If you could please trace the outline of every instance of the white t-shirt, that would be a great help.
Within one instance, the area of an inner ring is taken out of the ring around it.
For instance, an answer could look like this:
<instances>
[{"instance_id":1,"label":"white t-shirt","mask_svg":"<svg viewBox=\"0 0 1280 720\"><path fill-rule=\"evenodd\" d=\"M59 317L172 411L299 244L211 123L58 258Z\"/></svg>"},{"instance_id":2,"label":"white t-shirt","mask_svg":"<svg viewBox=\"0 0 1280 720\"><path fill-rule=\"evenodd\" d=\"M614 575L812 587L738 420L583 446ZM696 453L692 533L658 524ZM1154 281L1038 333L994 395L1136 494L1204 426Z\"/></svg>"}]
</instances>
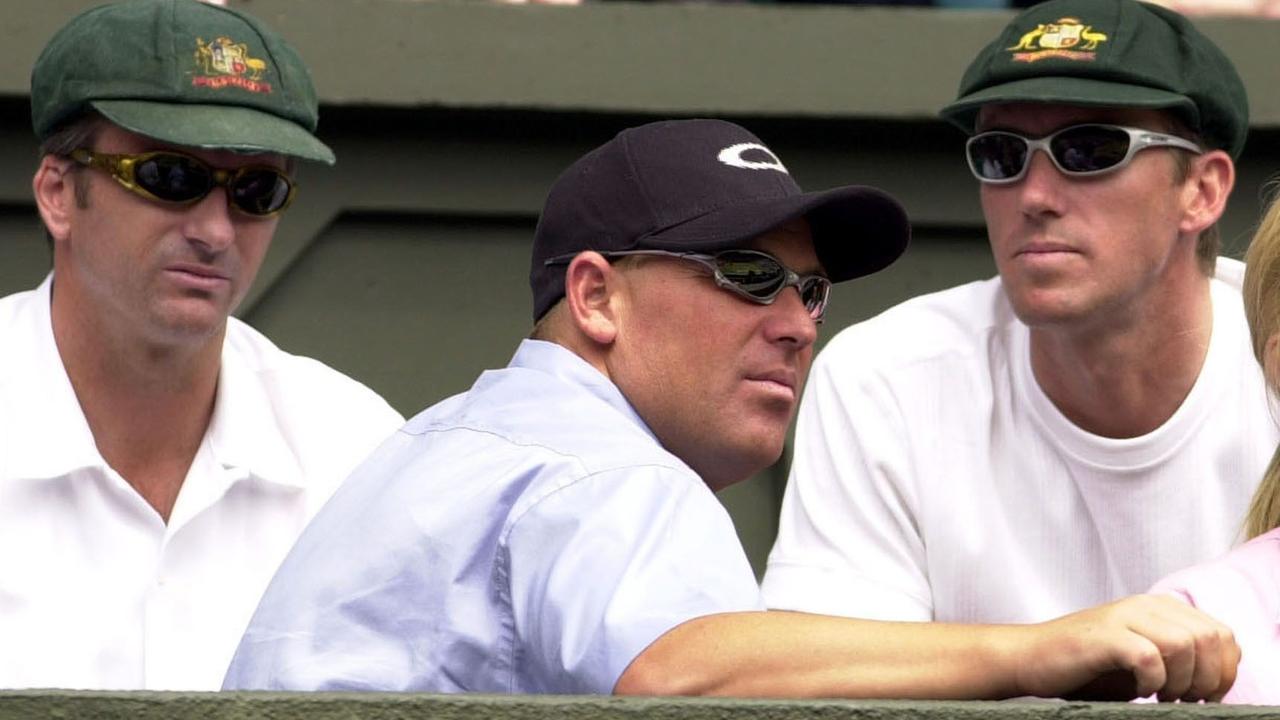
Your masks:
<instances>
[{"instance_id":1,"label":"white t-shirt","mask_svg":"<svg viewBox=\"0 0 1280 720\"><path fill-rule=\"evenodd\" d=\"M1269 409L1263 378L1251 353L1239 289L1244 265L1221 258L1211 289L1215 325L1203 369L1184 403L1164 425L1139 438L1109 439L1084 432L1060 413L1035 382L1030 365L1029 329L1016 318L997 278L917 298L843 331L819 354L800 410L793 467L782 510L778 540L769 559L763 590L769 607L870 618L967 622L1036 622L1139 592L1170 572L1221 555L1237 540L1244 512L1279 437Z\"/></svg>"},{"instance_id":2,"label":"white t-shirt","mask_svg":"<svg viewBox=\"0 0 1280 720\"><path fill-rule=\"evenodd\" d=\"M228 322L214 415L178 496L168 523L100 456L55 346L50 319L50 280L37 289L0 299L0 647L0 687L216 690L264 587L306 523L353 467L401 424L403 419L371 390L318 362L282 352L258 332L233 318Z\"/></svg>"}]
</instances>

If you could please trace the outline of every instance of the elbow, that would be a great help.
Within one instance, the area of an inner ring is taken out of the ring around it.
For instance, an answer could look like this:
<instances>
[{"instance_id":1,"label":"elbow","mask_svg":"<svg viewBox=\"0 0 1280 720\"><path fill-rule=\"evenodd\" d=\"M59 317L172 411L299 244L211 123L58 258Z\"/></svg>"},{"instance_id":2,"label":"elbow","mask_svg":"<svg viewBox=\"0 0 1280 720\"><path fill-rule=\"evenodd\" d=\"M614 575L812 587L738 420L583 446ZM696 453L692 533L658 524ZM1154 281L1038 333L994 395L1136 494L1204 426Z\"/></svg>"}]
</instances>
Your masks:
<instances>
[{"instance_id":1,"label":"elbow","mask_svg":"<svg viewBox=\"0 0 1280 720\"><path fill-rule=\"evenodd\" d=\"M650 696L690 696L712 694L713 690L688 673L678 671L673 664L662 659L652 657L650 652L646 651L633 660L617 681L613 689L613 695Z\"/></svg>"},{"instance_id":2,"label":"elbow","mask_svg":"<svg viewBox=\"0 0 1280 720\"><path fill-rule=\"evenodd\" d=\"M634 658L616 682L612 692L616 695L675 696L733 695L756 696L751 682L757 679L759 653L756 648L726 641L741 632L742 622L764 613L727 613L700 617L684 622L660 636Z\"/></svg>"}]
</instances>

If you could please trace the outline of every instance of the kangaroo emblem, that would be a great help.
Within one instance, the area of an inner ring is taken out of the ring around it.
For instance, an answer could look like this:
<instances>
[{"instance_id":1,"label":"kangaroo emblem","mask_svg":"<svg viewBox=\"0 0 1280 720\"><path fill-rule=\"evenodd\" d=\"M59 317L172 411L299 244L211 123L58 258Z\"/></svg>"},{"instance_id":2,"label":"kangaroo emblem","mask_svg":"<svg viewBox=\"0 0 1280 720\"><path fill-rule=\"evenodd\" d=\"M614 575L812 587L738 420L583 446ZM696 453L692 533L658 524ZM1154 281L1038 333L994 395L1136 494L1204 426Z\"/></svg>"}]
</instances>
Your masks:
<instances>
[{"instance_id":1,"label":"kangaroo emblem","mask_svg":"<svg viewBox=\"0 0 1280 720\"><path fill-rule=\"evenodd\" d=\"M1030 50L1034 49L1036 41L1044 34L1046 28L1045 24L1039 24L1036 28L1024 34L1017 45L1005 49L1010 51L1023 50Z\"/></svg>"},{"instance_id":2,"label":"kangaroo emblem","mask_svg":"<svg viewBox=\"0 0 1280 720\"><path fill-rule=\"evenodd\" d=\"M1033 59L1046 55L1052 55L1052 51L1094 51L1100 43L1108 40L1108 36L1104 33L1093 30L1092 26L1083 24L1079 19L1072 17L1063 17L1052 23L1042 23L1021 36L1017 45L1005 49L1009 51L1030 51L1027 57L1016 56L1014 60Z\"/></svg>"},{"instance_id":3,"label":"kangaroo emblem","mask_svg":"<svg viewBox=\"0 0 1280 720\"><path fill-rule=\"evenodd\" d=\"M1098 43L1106 41L1108 38L1106 34L1099 32L1093 32L1091 26L1086 26L1080 36L1087 43L1080 49L1085 50L1092 50L1097 48Z\"/></svg>"}]
</instances>

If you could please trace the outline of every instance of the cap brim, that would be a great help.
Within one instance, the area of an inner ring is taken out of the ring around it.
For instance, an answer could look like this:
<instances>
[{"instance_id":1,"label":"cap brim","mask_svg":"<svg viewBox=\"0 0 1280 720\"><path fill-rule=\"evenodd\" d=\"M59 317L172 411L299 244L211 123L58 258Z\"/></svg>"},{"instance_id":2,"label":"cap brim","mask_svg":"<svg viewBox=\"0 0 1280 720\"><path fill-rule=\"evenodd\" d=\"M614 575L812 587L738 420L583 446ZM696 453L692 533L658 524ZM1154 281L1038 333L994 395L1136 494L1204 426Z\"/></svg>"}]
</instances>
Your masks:
<instances>
[{"instance_id":1,"label":"cap brim","mask_svg":"<svg viewBox=\"0 0 1280 720\"><path fill-rule=\"evenodd\" d=\"M714 251L741 247L742 243L802 216L808 219L819 260L831 281L839 282L866 275L888 267L905 251L910 238L910 226L905 212L899 203L883 191L868 186L846 186L825 191L740 203L717 209L686 222L638 238L637 246L657 249Z\"/></svg>"},{"instance_id":2,"label":"cap brim","mask_svg":"<svg viewBox=\"0 0 1280 720\"><path fill-rule=\"evenodd\" d=\"M183 104L138 100L97 100L89 103L101 114L116 125L135 133L176 145L244 153L273 153L330 164L336 162L332 150L301 126L288 120L252 108L211 104Z\"/></svg>"},{"instance_id":3,"label":"cap brim","mask_svg":"<svg viewBox=\"0 0 1280 720\"><path fill-rule=\"evenodd\" d=\"M1096 107L1175 108L1186 113L1193 126L1198 126L1198 112L1193 100L1183 95L1147 86L1134 85L1088 78L1053 76L1041 76L1012 81L984 88L960 98L941 109L939 115L969 133L974 131L979 110L984 105L1015 102L1036 103L1054 103Z\"/></svg>"}]
</instances>

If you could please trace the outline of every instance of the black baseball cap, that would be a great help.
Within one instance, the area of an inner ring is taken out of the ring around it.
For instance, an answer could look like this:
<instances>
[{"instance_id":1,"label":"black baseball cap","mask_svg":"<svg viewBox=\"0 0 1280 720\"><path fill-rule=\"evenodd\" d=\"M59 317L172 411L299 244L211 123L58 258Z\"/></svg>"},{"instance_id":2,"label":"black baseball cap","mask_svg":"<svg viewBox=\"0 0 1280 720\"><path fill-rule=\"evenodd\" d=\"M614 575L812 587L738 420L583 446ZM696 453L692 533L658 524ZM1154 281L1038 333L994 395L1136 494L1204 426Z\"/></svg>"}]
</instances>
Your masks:
<instances>
[{"instance_id":1,"label":"black baseball cap","mask_svg":"<svg viewBox=\"0 0 1280 720\"><path fill-rule=\"evenodd\" d=\"M887 267L905 251L911 232L901 204L880 189L852 185L809 194L802 191L777 156L749 131L731 122L711 118L657 122L628 129L573 163L552 185L535 232L530 278L536 322L564 295L565 264L547 265L548 259L590 250L602 252L642 249L712 252L743 247L745 242L801 216L808 218L818 259L830 280L838 282L866 275Z\"/></svg>"},{"instance_id":2,"label":"black baseball cap","mask_svg":"<svg viewBox=\"0 0 1280 720\"><path fill-rule=\"evenodd\" d=\"M1243 83L1229 58L1187 18L1167 8L1134 0L1050 0L1032 6L1015 17L975 58L962 77L957 99L942 109L940 115L971 134L982 105L1012 102L1054 103L1089 106L1165 109L1175 113L1210 146L1223 149L1236 158L1244 146L1248 128L1248 103Z\"/></svg>"}]
</instances>

